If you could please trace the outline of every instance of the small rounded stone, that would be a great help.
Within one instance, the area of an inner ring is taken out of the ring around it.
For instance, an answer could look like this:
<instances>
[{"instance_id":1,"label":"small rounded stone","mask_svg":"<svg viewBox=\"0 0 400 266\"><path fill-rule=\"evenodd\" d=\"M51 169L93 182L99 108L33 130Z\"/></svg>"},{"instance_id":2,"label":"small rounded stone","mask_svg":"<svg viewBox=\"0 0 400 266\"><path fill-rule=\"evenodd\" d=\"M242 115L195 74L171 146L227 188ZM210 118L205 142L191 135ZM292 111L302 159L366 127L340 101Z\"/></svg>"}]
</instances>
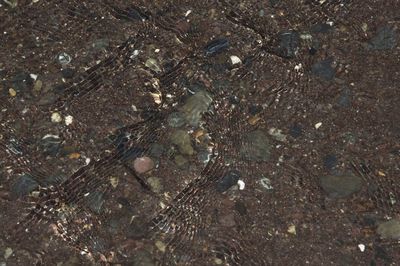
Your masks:
<instances>
[{"instance_id":1,"label":"small rounded stone","mask_svg":"<svg viewBox=\"0 0 400 266\"><path fill-rule=\"evenodd\" d=\"M155 165L153 161L150 157L144 156L145 157L140 157L135 159L134 162L134 168L136 172L140 174L143 173L147 172L151 170L155 167Z\"/></svg>"}]
</instances>

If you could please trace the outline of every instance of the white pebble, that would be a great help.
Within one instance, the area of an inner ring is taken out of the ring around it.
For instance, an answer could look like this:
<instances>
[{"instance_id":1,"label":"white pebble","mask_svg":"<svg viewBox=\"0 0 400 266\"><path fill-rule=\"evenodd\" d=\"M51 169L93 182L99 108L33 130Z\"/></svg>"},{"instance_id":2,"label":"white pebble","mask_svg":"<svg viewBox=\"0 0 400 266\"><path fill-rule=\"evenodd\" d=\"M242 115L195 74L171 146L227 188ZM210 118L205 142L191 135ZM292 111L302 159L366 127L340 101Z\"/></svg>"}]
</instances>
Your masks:
<instances>
[{"instance_id":1,"label":"white pebble","mask_svg":"<svg viewBox=\"0 0 400 266\"><path fill-rule=\"evenodd\" d=\"M232 65L238 64L242 62L241 60L238 56L232 55L230 57Z\"/></svg>"},{"instance_id":2,"label":"white pebble","mask_svg":"<svg viewBox=\"0 0 400 266\"><path fill-rule=\"evenodd\" d=\"M53 112L55 113L52 113L51 117L51 121L54 123L60 123L62 121L62 117L61 116L58 112Z\"/></svg>"},{"instance_id":3,"label":"white pebble","mask_svg":"<svg viewBox=\"0 0 400 266\"><path fill-rule=\"evenodd\" d=\"M73 117L70 115L69 115L65 117L65 123L67 126L73 123Z\"/></svg>"},{"instance_id":4,"label":"white pebble","mask_svg":"<svg viewBox=\"0 0 400 266\"><path fill-rule=\"evenodd\" d=\"M30 76L32 79L36 81L38 76L37 74L30 74Z\"/></svg>"},{"instance_id":5,"label":"white pebble","mask_svg":"<svg viewBox=\"0 0 400 266\"><path fill-rule=\"evenodd\" d=\"M239 187L239 190L244 190L245 186L245 185L244 181L240 180L239 179L237 183Z\"/></svg>"},{"instance_id":6,"label":"white pebble","mask_svg":"<svg viewBox=\"0 0 400 266\"><path fill-rule=\"evenodd\" d=\"M364 252L366 247L365 246L364 244L359 244L358 247L362 253L363 252Z\"/></svg>"},{"instance_id":7,"label":"white pebble","mask_svg":"<svg viewBox=\"0 0 400 266\"><path fill-rule=\"evenodd\" d=\"M185 14L185 18L186 17L193 11L191 10L187 10Z\"/></svg>"},{"instance_id":8,"label":"white pebble","mask_svg":"<svg viewBox=\"0 0 400 266\"><path fill-rule=\"evenodd\" d=\"M321 127L322 123L323 122L319 122L315 124L315 129L317 129Z\"/></svg>"}]
</instances>

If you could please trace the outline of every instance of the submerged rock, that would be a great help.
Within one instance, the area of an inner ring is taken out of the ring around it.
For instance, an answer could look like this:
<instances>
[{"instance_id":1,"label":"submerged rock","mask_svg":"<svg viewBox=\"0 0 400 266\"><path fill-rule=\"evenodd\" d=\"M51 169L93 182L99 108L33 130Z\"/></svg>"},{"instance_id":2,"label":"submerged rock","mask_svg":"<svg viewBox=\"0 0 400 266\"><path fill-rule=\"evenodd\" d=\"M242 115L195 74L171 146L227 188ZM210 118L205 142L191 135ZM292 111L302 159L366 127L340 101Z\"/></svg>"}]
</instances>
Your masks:
<instances>
[{"instance_id":1,"label":"submerged rock","mask_svg":"<svg viewBox=\"0 0 400 266\"><path fill-rule=\"evenodd\" d=\"M182 111L188 124L192 126L198 126L203 113L207 111L212 101L211 95L205 91L198 91L197 93L189 97L186 102L182 107Z\"/></svg>"},{"instance_id":2,"label":"submerged rock","mask_svg":"<svg viewBox=\"0 0 400 266\"><path fill-rule=\"evenodd\" d=\"M244 137L244 140L241 146L240 152L243 159L253 161L266 161L270 158L271 150L271 145L268 136L261 130L256 130L246 134Z\"/></svg>"},{"instance_id":3,"label":"submerged rock","mask_svg":"<svg viewBox=\"0 0 400 266\"><path fill-rule=\"evenodd\" d=\"M336 73L335 74L335 70L332 66L333 60L332 58L328 58L324 60L323 60L312 65L311 70L311 71L314 75L318 76L323 79L328 80L328 81L333 79Z\"/></svg>"},{"instance_id":4,"label":"submerged rock","mask_svg":"<svg viewBox=\"0 0 400 266\"><path fill-rule=\"evenodd\" d=\"M347 197L361 190L362 186L362 180L360 177L352 175L344 175L340 176L332 175L327 175L329 176L324 176L320 178L320 184L323 189L328 195L329 197L334 198L342 198Z\"/></svg>"},{"instance_id":5,"label":"submerged rock","mask_svg":"<svg viewBox=\"0 0 400 266\"><path fill-rule=\"evenodd\" d=\"M188 133L184 130L177 130L173 132L170 138L171 142L177 146L180 152L181 153L187 155L192 155L194 154L194 150L192 146L190 137Z\"/></svg>"},{"instance_id":6,"label":"submerged rock","mask_svg":"<svg viewBox=\"0 0 400 266\"><path fill-rule=\"evenodd\" d=\"M372 37L367 46L368 49L373 50L388 50L392 49L396 47L398 41L398 37L395 31L392 27L386 25L378 29L374 37Z\"/></svg>"},{"instance_id":7,"label":"submerged rock","mask_svg":"<svg viewBox=\"0 0 400 266\"><path fill-rule=\"evenodd\" d=\"M228 171L217 184L217 186L216 188L218 192L224 192L231 188L232 186L236 185L241 175L239 171L235 170L230 170L232 171Z\"/></svg>"},{"instance_id":8,"label":"submerged rock","mask_svg":"<svg viewBox=\"0 0 400 266\"><path fill-rule=\"evenodd\" d=\"M217 54L221 52L229 47L229 42L227 39L223 38L218 38L220 39L215 39L210 42L206 45L204 49L207 56L211 56Z\"/></svg>"},{"instance_id":9,"label":"submerged rock","mask_svg":"<svg viewBox=\"0 0 400 266\"><path fill-rule=\"evenodd\" d=\"M377 232L382 238L389 239L396 239L396 240L400 239L400 220L396 219L392 219L384 222L378 225Z\"/></svg>"}]
</instances>

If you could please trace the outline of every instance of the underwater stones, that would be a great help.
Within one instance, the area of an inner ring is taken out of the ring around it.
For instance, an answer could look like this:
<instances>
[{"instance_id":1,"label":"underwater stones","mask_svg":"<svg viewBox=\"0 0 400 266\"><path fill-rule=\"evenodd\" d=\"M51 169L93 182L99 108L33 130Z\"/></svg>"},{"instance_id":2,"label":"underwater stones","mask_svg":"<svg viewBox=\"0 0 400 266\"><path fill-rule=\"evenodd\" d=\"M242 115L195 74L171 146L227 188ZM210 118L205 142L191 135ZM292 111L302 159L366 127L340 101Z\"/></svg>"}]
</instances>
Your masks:
<instances>
[{"instance_id":1,"label":"underwater stones","mask_svg":"<svg viewBox=\"0 0 400 266\"><path fill-rule=\"evenodd\" d=\"M324 60L323 60L312 65L311 70L312 74L313 74L325 80L329 81L333 79L336 73L335 74L335 70L332 66L333 60L332 58L328 58Z\"/></svg>"},{"instance_id":2,"label":"underwater stones","mask_svg":"<svg viewBox=\"0 0 400 266\"><path fill-rule=\"evenodd\" d=\"M221 193L226 191L236 184L237 184L241 175L239 171L235 170L231 170L226 173L216 185L216 190Z\"/></svg>"},{"instance_id":3,"label":"underwater stones","mask_svg":"<svg viewBox=\"0 0 400 266\"><path fill-rule=\"evenodd\" d=\"M20 198L27 195L38 187L40 185L29 175L24 174L24 175L19 176L12 186L11 189L11 195L15 198Z\"/></svg>"},{"instance_id":4,"label":"underwater stones","mask_svg":"<svg viewBox=\"0 0 400 266\"><path fill-rule=\"evenodd\" d=\"M198 126L203 113L207 111L212 101L211 95L205 91L200 91L195 94L189 97L181 109L187 122L189 125L197 127Z\"/></svg>"},{"instance_id":5,"label":"underwater stones","mask_svg":"<svg viewBox=\"0 0 400 266\"><path fill-rule=\"evenodd\" d=\"M145 173L151 170L155 167L155 164L153 160L149 157L145 156L141 157L139 157L135 159L133 163L135 171L140 174Z\"/></svg>"},{"instance_id":6,"label":"underwater stones","mask_svg":"<svg viewBox=\"0 0 400 266\"><path fill-rule=\"evenodd\" d=\"M175 130L170 137L171 142L177 146L180 152L181 153L185 155L192 155L194 154L194 150L192 146L190 137L188 133L184 130Z\"/></svg>"},{"instance_id":7,"label":"underwater stones","mask_svg":"<svg viewBox=\"0 0 400 266\"><path fill-rule=\"evenodd\" d=\"M360 177L352 175L328 175L320 177L320 184L322 188L328 195L328 197L335 198L344 198L349 196L361 190L362 186L362 180Z\"/></svg>"},{"instance_id":8,"label":"underwater stones","mask_svg":"<svg viewBox=\"0 0 400 266\"><path fill-rule=\"evenodd\" d=\"M367 45L367 49L374 50L388 50L392 49L396 47L398 41L398 37L395 31L391 26L385 25L377 30L376 34L372 37Z\"/></svg>"},{"instance_id":9,"label":"underwater stones","mask_svg":"<svg viewBox=\"0 0 400 266\"><path fill-rule=\"evenodd\" d=\"M400 220L396 219L392 219L387 221L386 221L378 225L377 232L382 238L389 239L396 239L396 240L400 239Z\"/></svg>"},{"instance_id":10,"label":"underwater stones","mask_svg":"<svg viewBox=\"0 0 400 266\"><path fill-rule=\"evenodd\" d=\"M188 159L183 156L178 154L174 157L174 161L178 168L182 169L186 169L188 167L189 163Z\"/></svg>"},{"instance_id":11,"label":"underwater stones","mask_svg":"<svg viewBox=\"0 0 400 266\"><path fill-rule=\"evenodd\" d=\"M267 161L270 157L272 145L270 143L268 136L261 130L255 130L245 134L243 143L241 144L240 153L242 158L246 160L253 161Z\"/></svg>"},{"instance_id":12,"label":"underwater stones","mask_svg":"<svg viewBox=\"0 0 400 266\"><path fill-rule=\"evenodd\" d=\"M280 42L278 47L277 50L278 55L285 58L293 58L296 54L298 51L300 43L300 36L298 32L290 30L291 31L285 31L280 33L278 37Z\"/></svg>"},{"instance_id":13,"label":"underwater stones","mask_svg":"<svg viewBox=\"0 0 400 266\"><path fill-rule=\"evenodd\" d=\"M168 125L171 127L178 128L184 125L186 121L185 119L185 115L183 113L179 112L174 112L170 114L167 119Z\"/></svg>"},{"instance_id":14,"label":"underwater stones","mask_svg":"<svg viewBox=\"0 0 400 266\"><path fill-rule=\"evenodd\" d=\"M219 38L211 41L206 45L204 49L206 56L212 56L217 54L221 52L229 47L229 41L225 38Z\"/></svg>"}]
</instances>

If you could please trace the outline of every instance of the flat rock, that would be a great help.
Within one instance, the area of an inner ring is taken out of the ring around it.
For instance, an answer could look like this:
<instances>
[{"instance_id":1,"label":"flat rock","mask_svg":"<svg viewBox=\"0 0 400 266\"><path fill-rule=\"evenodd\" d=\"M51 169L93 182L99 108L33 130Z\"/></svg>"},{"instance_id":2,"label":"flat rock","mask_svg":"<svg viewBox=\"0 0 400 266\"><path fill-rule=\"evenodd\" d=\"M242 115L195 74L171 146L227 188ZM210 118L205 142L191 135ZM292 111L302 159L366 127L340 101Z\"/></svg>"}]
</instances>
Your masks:
<instances>
[{"instance_id":1,"label":"flat rock","mask_svg":"<svg viewBox=\"0 0 400 266\"><path fill-rule=\"evenodd\" d=\"M377 232L382 238L391 239L396 239L396 240L400 239L400 220L396 219L392 219L388 221L386 221L378 225Z\"/></svg>"},{"instance_id":2,"label":"flat rock","mask_svg":"<svg viewBox=\"0 0 400 266\"><path fill-rule=\"evenodd\" d=\"M347 197L354 193L359 191L362 187L362 180L360 177L352 175L344 175L340 176L332 175L327 175L329 176L324 176L320 178L320 184L323 189L328 195L329 197L334 198L342 198Z\"/></svg>"},{"instance_id":3,"label":"flat rock","mask_svg":"<svg viewBox=\"0 0 400 266\"><path fill-rule=\"evenodd\" d=\"M270 143L269 138L266 133L261 130L256 130L246 134L243 141L240 151L242 158L247 160L254 161L268 161L270 157L271 151L271 147L272 147Z\"/></svg>"}]
</instances>

